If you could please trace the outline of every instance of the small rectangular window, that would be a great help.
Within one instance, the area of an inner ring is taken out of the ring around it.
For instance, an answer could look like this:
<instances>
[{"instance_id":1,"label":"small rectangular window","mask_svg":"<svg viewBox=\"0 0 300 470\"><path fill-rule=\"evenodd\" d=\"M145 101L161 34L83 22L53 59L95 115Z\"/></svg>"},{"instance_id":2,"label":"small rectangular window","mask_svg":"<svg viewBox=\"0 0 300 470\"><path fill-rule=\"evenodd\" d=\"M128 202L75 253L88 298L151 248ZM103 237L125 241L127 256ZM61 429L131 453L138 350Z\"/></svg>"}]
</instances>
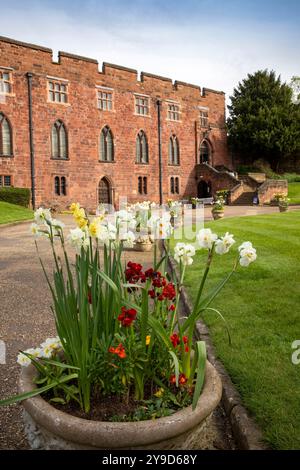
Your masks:
<instances>
[{"instance_id":1,"label":"small rectangular window","mask_svg":"<svg viewBox=\"0 0 300 470\"><path fill-rule=\"evenodd\" d=\"M203 127L208 127L208 111L202 110L200 112L200 126Z\"/></svg>"},{"instance_id":2,"label":"small rectangular window","mask_svg":"<svg viewBox=\"0 0 300 470\"><path fill-rule=\"evenodd\" d=\"M179 178L177 177L171 177L170 180L170 193L173 194L178 194L180 193L179 184Z\"/></svg>"},{"instance_id":3,"label":"small rectangular window","mask_svg":"<svg viewBox=\"0 0 300 470\"><path fill-rule=\"evenodd\" d=\"M147 192L147 177L143 177L143 192L146 196Z\"/></svg>"},{"instance_id":4,"label":"small rectangular window","mask_svg":"<svg viewBox=\"0 0 300 470\"><path fill-rule=\"evenodd\" d=\"M50 80L52 81L48 81L48 97L49 101L55 102L58 103L67 103L68 101L68 84L55 81Z\"/></svg>"},{"instance_id":5,"label":"small rectangular window","mask_svg":"<svg viewBox=\"0 0 300 470\"><path fill-rule=\"evenodd\" d=\"M55 195L60 195L60 179L57 175L54 179L54 185Z\"/></svg>"},{"instance_id":6,"label":"small rectangular window","mask_svg":"<svg viewBox=\"0 0 300 470\"><path fill-rule=\"evenodd\" d=\"M99 90L97 94L98 105L98 109L100 109L106 111L111 111L112 109L112 99L113 101L112 95L113 95L111 91L103 91Z\"/></svg>"},{"instance_id":7,"label":"small rectangular window","mask_svg":"<svg viewBox=\"0 0 300 470\"><path fill-rule=\"evenodd\" d=\"M180 106L176 104L168 104L168 118L169 120L178 121L180 120Z\"/></svg>"},{"instance_id":8,"label":"small rectangular window","mask_svg":"<svg viewBox=\"0 0 300 470\"><path fill-rule=\"evenodd\" d=\"M66 194L66 179L63 175L63 177L61 177L61 184L60 186L61 194L65 196Z\"/></svg>"},{"instance_id":9,"label":"small rectangular window","mask_svg":"<svg viewBox=\"0 0 300 470\"><path fill-rule=\"evenodd\" d=\"M1 177L1 179L3 182L3 186L6 187L10 187L11 185L11 176L9 175L4 175L3 177L3 181ZM0 186L2 185L0 182Z\"/></svg>"},{"instance_id":10,"label":"small rectangular window","mask_svg":"<svg viewBox=\"0 0 300 470\"><path fill-rule=\"evenodd\" d=\"M149 99L148 97L140 96L135 96L135 113L139 115L149 115Z\"/></svg>"},{"instance_id":11,"label":"small rectangular window","mask_svg":"<svg viewBox=\"0 0 300 470\"><path fill-rule=\"evenodd\" d=\"M8 71L0 70L0 94L11 94L12 92L12 75L10 71Z\"/></svg>"},{"instance_id":12,"label":"small rectangular window","mask_svg":"<svg viewBox=\"0 0 300 470\"><path fill-rule=\"evenodd\" d=\"M138 177L138 193L141 194L143 193L143 188L142 177Z\"/></svg>"},{"instance_id":13,"label":"small rectangular window","mask_svg":"<svg viewBox=\"0 0 300 470\"><path fill-rule=\"evenodd\" d=\"M147 177L138 176L138 193L146 195L148 191L147 184Z\"/></svg>"},{"instance_id":14,"label":"small rectangular window","mask_svg":"<svg viewBox=\"0 0 300 470\"><path fill-rule=\"evenodd\" d=\"M170 190L171 194L174 194L174 177L171 177L170 180Z\"/></svg>"}]
</instances>

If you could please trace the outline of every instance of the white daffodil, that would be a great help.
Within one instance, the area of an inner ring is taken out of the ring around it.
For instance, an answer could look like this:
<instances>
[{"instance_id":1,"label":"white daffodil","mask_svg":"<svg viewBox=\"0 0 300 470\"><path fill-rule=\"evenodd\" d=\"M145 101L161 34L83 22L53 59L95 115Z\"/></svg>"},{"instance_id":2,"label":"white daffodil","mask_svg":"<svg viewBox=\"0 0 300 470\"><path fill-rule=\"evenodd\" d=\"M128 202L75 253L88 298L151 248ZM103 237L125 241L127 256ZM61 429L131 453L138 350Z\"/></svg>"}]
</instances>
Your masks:
<instances>
[{"instance_id":1,"label":"white daffodil","mask_svg":"<svg viewBox=\"0 0 300 470\"><path fill-rule=\"evenodd\" d=\"M117 230L116 226L112 224L109 221L107 224L107 228L109 239L110 240L115 240L116 238Z\"/></svg>"},{"instance_id":2,"label":"white daffodil","mask_svg":"<svg viewBox=\"0 0 300 470\"><path fill-rule=\"evenodd\" d=\"M241 250L246 249L253 248L253 246L251 242L247 241L245 242L243 242L238 248L239 252L241 252Z\"/></svg>"},{"instance_id":3,"label":"white daffodil","mask_svg":"<svg viewBox=\"0 0 300 470\"><path fill-rule=\"evenodd\" d=\"M164 239L169 237L171 233L173 228L170 222L170 214L168 213L164 213L161 218L157 215L152 215L148 221L147 222L147 227L151 230L151 234L154 239Z\"/></svg>"},{"instance_id":4,"label":"white daffodil","mask_svg":"<svg viewBox=\"0 0 300 470\"><path fill-rule=\"evenodd\" d=\"M226 232L226 234L215 242L215 252L220 255L222 255L228 253L231 247L235 242L233 235Z\"/></svg>"},{"instance_id":5,"label":"white daffodil","mask_svg":"<svg viewBox=\"0 0 300 470\"><path fill-rule=\"evenodd\" d=\"M19 353L17 359L17 363L21 365L23 367L27 367L31 364L31 360L29 357L22 353ZM37 349L30 348L23 352L30 354L35 357L41 357L41 350L39 349L35 350ZM38 354L37 352L38 350Z\"/></svg>"},{"instance_id":6,"label":"white daffodil","mask_svg":"<svg viewBox=\"0 0 300 470\"><path fill-rule=\"evenodd\" d=\"M193 262L193 258L192 258L195 254L195 249L193 245L187 244L180 242L178 243L177 243L174 249L174 258L178 263L181 261L183 265L191 265Z\"/></svg>"},{"instance_id":7,"label":"white daffodil","mask_svg":"<svg viewBox=\"0 0 300 470\"><path fill-rule=\"evenodd\" d=\"M34 218L37 223L44 223L46 220L51 221L52 219L51 213L50 209L46 209L42 207L39 207L34 213Z\"/></svg>"},{"instance_id":8,"label":"white daffodil","mask_svg":"<svg viewBox=\"0 0 300 470\"><path fill-rule=\"evenodd\" d=\"M40 232L40 228L38 224L36 223L32 223L30 226L30 231L35 237L39 237L43 234Z\"/></svg>"},{"instance_id":9,"label":"white daffodil","mask_svg":"<svg viewBox=\"0 0 300 470\"><path fill-rule=\"evenodd\" d=\"M99 240L106 244L110 242L108 241L112 241L116 240L117 229L116 226L109 222L105 225L102 225L101 227L102 229L99 238Z\"/></svg>"},{"instance_id":10,"label":"white daffodil","mask_svg":"<svg viewBox=\"0 0 300 470\"><path fill-rule=\"evenodd\" d=\"M41 344L41 348L48 347L49 347L53 350L58 350L62 348L62 345L59 336L55 336L57 337L52 337L48 338Z\"/></svg>"},{"instance_id":11,"label":"white daffodil","mask_svg":"<svg viewBox=\"0 0 300 470\"><path fill-rule=\"evenodd\" d=\"M240 250L240 265L243 267L248 267L250 263L254 262L257 258L256 250L252 245Z\"/></svg>"},{"instance_id":12,"label":"white daffodil","mask_svg":"<svg viewBox=\"0 0 300 470\"><path fill-rule=\"evenodd\" d=\"M129 229L135 229L137 221L136 223L136 220L135 215L131 212L127 210L121 210L116 213L116 224L118 224L123 227L124 226L128 227L126 228Z\"/></svg>"},{"instance_id":13,"label":"white daffodil","mask_svg":"<svg viewBox=\"0 0 300 470\"><path fill-rule=\"evenodd\" d=\"M35 358L41 358L42 356L42 352L41 348L30 348L24 351L24 352L29 354Z\"/></svg>"},{"instance_id":14,"label":"white daffodil","mask_svg":"<svg viewBox=\"0 0 300 470\"><path fill-rule=\"evenodd\" d=\"M123 234L122 234L121 238L123 241L124 247L128 248L132 248L134 246L135 236L133 232L129 231Z\"/></svg>"},{"instance_id":15,"label":"white daffodil","mask_svg":"<svg viewBox=\"0 0 300 470\"><path fill-rule=\"evenodd\" d=\"M214 242L217 240L218 236L211 231L211 229L202 229L198 232L197 237L197 238L200 248L209 249L211 249Z\"/></svg>"},{"instance_id":16,"label":"white daffodil","mask_svg":"<svg viewBox=\"0 0 300 470\"><path fill-rule=\"evenodd\" d=\"M48 359L52 357L54 351L49 345L45 345L41 350L41 354L43 358L47 358Z\"/></svg>"},{"instance_id":17,"label":"white daffodil","mask_svg":"<svg viewBox=\"0 0 300 470\"><path fill-rule=\"evenodd\" d=\"M65 224L61 221L57 219L51 219L51 225L56 229L58 229L63 230L65 226Z\"/></svg>"},{"instance_id":18,"label":"white daffodil","mask_svg":"<svg viewBox=\"0 0 300 470\"><path fill-rule=\"evenodd\" d=\"M85 247L88 245L88 239L86 239L86 233L82 230L80 228L70 229L70 234L68 235L68 239L72 246L76 248L78 250L80 250L82 246Z\"/></svg>"}]
</instances>

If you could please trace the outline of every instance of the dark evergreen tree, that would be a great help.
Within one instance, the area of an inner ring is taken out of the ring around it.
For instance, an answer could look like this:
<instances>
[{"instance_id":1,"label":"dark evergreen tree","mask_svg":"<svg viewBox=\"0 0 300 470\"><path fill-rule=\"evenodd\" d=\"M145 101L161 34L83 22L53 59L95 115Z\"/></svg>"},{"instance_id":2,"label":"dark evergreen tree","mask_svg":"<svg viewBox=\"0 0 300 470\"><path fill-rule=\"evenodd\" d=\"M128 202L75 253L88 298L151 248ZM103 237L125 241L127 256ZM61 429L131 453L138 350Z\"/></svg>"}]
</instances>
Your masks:
<instances>
[{"instance_id":1,"label":"dark evergreen tree","mask_svg":"<svg viewBox=\"0 0 300 470\"><path fill-rule=\"evenodd\" d=\"M234 90L233 96L230 97L232 103L228 107L230 114L227 122L229 138L229 142L233 151L238 153L241 159L244 157L249 160L264 159L268 161L274 170L278 171L280 164L294 152L300 148L300 105L292 99L293 93L291 87L281 82L280 75L277 79L274 71L261 70L247 76Z\"/></svg>"}]
</instances>

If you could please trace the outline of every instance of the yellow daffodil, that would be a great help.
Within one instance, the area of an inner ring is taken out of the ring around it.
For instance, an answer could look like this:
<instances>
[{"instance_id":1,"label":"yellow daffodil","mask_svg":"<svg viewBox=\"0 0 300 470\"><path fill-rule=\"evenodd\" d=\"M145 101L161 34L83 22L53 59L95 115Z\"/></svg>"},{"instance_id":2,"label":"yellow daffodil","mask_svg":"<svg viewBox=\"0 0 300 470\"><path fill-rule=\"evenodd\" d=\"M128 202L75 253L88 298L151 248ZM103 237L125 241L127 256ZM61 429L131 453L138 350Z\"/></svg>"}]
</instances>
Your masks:
<instances>
[{"instance_id":1,"label":"yellow daffodil","mask_svg":"<svg viewBox=\"0 0 300 470\"><path fill-rule=\"evenodd\" d=\"M85 218L85 210L82 208L76 208L74 212L73 213L74 218L77 220L83 218Z\"/></svg>"},{"instance_id":2,"label":"yellow daffodil","mask_svg":"<svg viewBox=\"0 0 300 470\"><path fill-rule=\"evenodd\" d=\"M80 207L79 203L77 203L73 202L70 207L70 211L73 213L80 208Z\"/></svg>"},{"instance_id":3,"label":"yellow daffodil","mask_svg":"<svg viewBox=\"0 0 300 470\"><path fill-rule=\"evenodd\" d=\"M148 346L149 345L151 340L151 336L149 335L147 335L146 338L146 346Z\"/></svg>"},{"instance_id":4,"label":"yellow daffodil","mask_svg":"<svg viewBox=\"0 0 300 470\"><path fill-rule=\"evenodd\" d=\"M154 395L159 398L162 397L162 396L164 392L164 390L165 389L161 388L156 392L155 391Z\"/></svg>"},{"instance_id":5,"label":"yellow daffodil","mask_svg":"<svg viewBox=\"0 0 300 470\"><path fill-rule=\"evenodd\" d=\"M82 229L83 229L87 226L88 220L84 218L80 218L76 220L77 224L78 227Z\"/></svg>"}]
</instances>

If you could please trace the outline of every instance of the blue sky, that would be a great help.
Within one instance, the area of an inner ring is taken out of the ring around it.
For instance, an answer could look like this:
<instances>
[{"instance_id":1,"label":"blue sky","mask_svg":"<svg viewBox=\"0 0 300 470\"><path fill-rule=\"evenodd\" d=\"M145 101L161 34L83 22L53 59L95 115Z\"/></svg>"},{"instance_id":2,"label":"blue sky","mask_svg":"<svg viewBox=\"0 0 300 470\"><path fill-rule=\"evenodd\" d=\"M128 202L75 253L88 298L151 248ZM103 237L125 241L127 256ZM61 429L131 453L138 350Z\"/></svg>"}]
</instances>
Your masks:
<instances>
[{"instance_id":1,"label":"blue sky","mask_svg":"<svg viewBox=\"0 0 300 470\"><path fill-rule=\"evenodd\" d=\"M105 61L115 63L166 76L171 78L225 91L228 97L234 86L250 72L263 68L274 69L287 82L294 75L300 75L299 45L300 41L300 0L294 0L243 0L159 0L89 0L85 1L73 0L38 0L11 0L7 2L0 0L0 35L38 44L52 48L56 57L58 49L95 58L101 63Z\"/></svg>"}]
</instances>

